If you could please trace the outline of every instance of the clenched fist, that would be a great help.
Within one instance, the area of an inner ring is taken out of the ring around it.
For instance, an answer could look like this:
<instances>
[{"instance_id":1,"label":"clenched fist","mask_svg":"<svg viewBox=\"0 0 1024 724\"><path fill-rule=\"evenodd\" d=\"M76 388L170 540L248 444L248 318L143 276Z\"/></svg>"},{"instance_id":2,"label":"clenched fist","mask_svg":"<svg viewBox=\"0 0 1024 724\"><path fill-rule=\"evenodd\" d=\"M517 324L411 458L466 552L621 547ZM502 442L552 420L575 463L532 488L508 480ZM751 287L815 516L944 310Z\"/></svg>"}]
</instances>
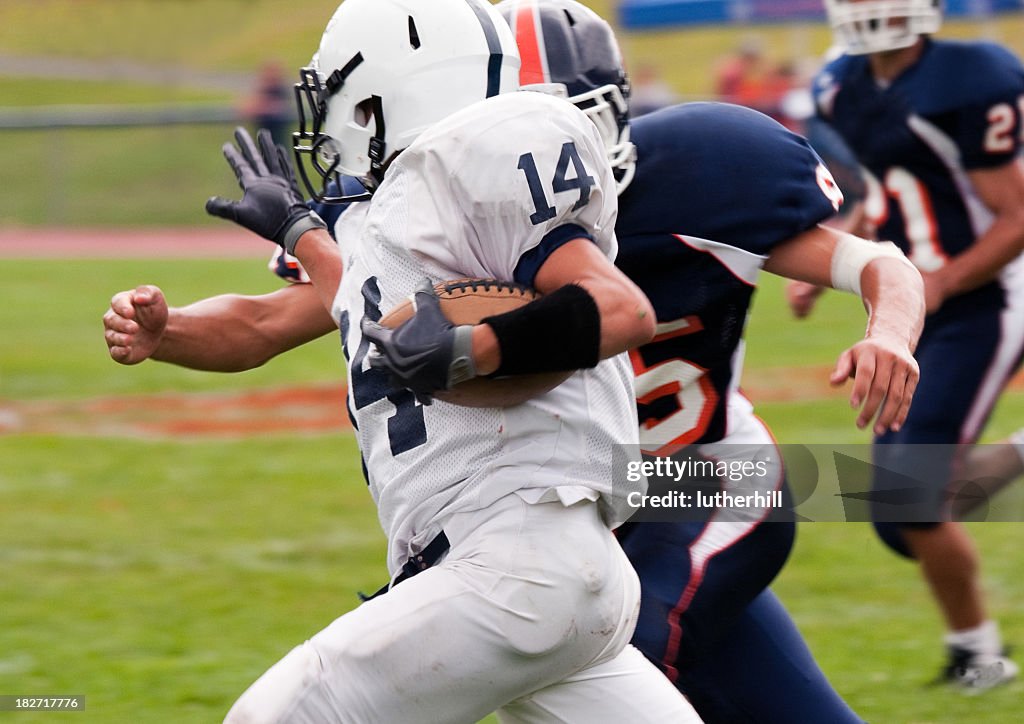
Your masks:
<instances>
[{"instance_id":1,"label":"clenched fist","mask_svg":"<svg viewBox=\"0 0 1024 724\"><path fill-rule=\"evenodd\" d=\"M103 317L104 335L111 359L122 364L133 365L150 358L161 343L168 319L168 306L162 291L154 285L141 285L132 290L119 292L112 297L109 308Z\"/></svg>"}]
</instances>

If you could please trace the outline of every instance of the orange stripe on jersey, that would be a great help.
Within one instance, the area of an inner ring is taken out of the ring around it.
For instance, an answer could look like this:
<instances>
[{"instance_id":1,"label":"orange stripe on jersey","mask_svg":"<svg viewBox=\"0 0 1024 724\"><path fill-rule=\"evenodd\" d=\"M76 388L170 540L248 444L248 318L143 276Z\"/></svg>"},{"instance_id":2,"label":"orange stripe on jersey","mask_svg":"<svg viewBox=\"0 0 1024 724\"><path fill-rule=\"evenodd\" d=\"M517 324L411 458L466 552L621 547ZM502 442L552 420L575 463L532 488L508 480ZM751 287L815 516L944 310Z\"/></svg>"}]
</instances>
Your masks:
<instances>
[{"instance_id":1,"label":"orange stripe on jersey","mask_svg":"<svg viewBox=\"0 0 1024 724\"><path fill-rule=\"evenodd\" d=\"M544 72L544 66L538 36L539 29L536 20L534 2L521 4L517 9L515 25L516 33L516 40L521 58L520 85L547 83Z\"/></svg>"}]
</instances>

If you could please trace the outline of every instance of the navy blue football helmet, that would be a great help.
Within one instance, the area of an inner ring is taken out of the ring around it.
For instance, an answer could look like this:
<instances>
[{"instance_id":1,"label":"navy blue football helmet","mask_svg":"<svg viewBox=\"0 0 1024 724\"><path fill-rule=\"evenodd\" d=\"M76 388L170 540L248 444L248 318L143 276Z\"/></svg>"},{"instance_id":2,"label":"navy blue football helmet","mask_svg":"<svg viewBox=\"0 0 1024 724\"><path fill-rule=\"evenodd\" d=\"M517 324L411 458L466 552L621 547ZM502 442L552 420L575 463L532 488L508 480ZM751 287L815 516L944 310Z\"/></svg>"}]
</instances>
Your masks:
<instances>
[{"instance_id":1,"label":"navy blue football helmet","mask_svg":"<svg viewBox=\"0 0 1024 724\"><path fill-rule=\"evenodd\" d=\"M630 86L616 38L609 24L587 7L573 0L506 0L495 6L512 28L521 56L520 83L521 88L563 86L568 99L590 117L601 132L620 194L633 178L636 157L635 146L629 141L628 108Z\"/></svg>"}]
</instances>

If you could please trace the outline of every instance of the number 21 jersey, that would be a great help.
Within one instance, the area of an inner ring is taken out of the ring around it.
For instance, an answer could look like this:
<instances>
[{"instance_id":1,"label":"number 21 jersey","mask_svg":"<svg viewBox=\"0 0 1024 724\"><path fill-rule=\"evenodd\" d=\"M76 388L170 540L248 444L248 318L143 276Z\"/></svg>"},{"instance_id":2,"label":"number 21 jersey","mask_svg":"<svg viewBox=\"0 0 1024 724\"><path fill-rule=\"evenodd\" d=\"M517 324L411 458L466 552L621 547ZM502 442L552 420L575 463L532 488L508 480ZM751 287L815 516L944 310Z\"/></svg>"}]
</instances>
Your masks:
<instances>
[{"instance_id":1,"label":"number 21 jersey","mask_svg":"<svg viewBox=\"0 0 1024 724\"><path fill-rule=\"evenodd\" d=\"M920 60L886 85L874 79L866 56L842 56L826 66L816 79L813 88L818 115L840 133L866 171L867 189L866 212L878 228L879 238L894 241L922 271L935 271L969 247L992 224L992 214L980 200L969 179L968 172L1001 166L1013 160L1020 150L1024 111L1024 68L1016 57L1000 46L986 42L941 41L926 39ZM966 305L1002 306L1004 293L998 279L947 303L944 313Z\"/></svg>"}]
</instances>

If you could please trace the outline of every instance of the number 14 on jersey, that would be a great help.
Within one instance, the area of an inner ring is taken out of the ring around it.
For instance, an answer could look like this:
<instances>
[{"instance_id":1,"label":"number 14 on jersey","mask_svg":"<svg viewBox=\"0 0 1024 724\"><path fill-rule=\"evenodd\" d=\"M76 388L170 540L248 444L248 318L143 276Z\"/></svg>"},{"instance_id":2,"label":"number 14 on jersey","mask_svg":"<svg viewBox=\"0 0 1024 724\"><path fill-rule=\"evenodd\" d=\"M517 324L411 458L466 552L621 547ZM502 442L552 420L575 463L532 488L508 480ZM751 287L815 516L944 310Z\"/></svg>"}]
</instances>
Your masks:
<instances>
[{"instance_id":1,"label":"number 14 on jersey","mask_svg":"<svg viewBox=\"0 0 1024 724\"><path fill-rule=\"evenodd\" d=\"M594 179L587 171L573 141L562 144L560 155L550 184L553 193L578 190L579 196L573 207L573 211L579 210L589 202L591 189L595 183ZM548 197L542 182L533 153L524 153L519 158L518 168L524 172L535 207L535 211L529 218L534 226L556 217L556 208L548 202ZM569 166L571 162L575 176L568 179Z\"/></svg>"}]
</instances>

